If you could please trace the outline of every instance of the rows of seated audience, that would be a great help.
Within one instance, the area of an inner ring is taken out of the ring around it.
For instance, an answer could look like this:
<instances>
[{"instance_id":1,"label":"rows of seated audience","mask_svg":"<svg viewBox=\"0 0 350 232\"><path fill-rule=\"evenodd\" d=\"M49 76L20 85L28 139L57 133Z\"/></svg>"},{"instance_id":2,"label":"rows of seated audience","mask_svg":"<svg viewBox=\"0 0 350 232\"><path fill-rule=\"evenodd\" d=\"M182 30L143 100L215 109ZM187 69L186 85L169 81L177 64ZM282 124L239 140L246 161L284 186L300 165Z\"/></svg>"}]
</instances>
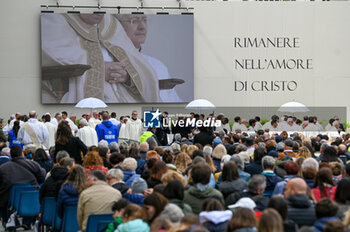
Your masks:
<instances>
[{"instance_id":1,"label":"rows of seated audience","mask_svg":"<svg viewBox=\"0 0 350 232\"><path fill-rule=\"evenodd\" d=\"M91 214L113 213L113 219L105 231L198 231L272 232L313 231L350 231L350 162L350 154L348 147L350 136L346 134L333 140L321 135L310 139L301 134L295 133L291 135L248 134L213 134L209 144L194 143L184 138L178 138L168 147L158 147L146 142L132 144L101 141L95 146L86 147L77 141L54 151L47 152L41 149L22 151L21 147L15 145L10 149L6 147L2 149L0 159L0 204L3 227L8 220L7 201L11 186L21 181L40 185L40 202L46 197L56 197L59 217L63 218L65 206L77 206L77 218L80 229L85 232L88 218ZM22 226L25 230L32 228L36 219L23 217ZM60 137L61 142L67 138Z\"/></svg>"}]
</instances>

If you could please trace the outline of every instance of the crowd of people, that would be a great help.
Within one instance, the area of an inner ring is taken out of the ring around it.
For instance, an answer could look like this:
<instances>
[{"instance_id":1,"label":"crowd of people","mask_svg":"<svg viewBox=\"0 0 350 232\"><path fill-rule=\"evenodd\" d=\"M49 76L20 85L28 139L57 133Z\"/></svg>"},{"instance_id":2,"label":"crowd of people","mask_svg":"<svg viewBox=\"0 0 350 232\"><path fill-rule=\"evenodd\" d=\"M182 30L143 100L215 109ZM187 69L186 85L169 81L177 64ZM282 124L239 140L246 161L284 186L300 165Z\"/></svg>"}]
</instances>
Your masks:
<instances>
[{"instance_id":1,"label":"crowd of people","mask_svg":"<svg viewBox=\"0 0 350 232\"><path fill-rule=\"evenodd\" d=\"M309 117L302 122L288 116L280 119L276 116L262 126L259 118L251 119L247 125L240 117L235 117L232 129L224 115L208 115L222 122L221 127L183 127L179 126L144 129L136 111L132 112L131 117L126 116L117 121L115 113L94 112L92 116L84 114L77 124L75 115L68 116L67 112L57 113L53 118L48 114L43 115L41 123L37 118L37 113L33 111L26 116L16 113L1 130L0 139L1 146L0 167L0 212L4 228L10 215L7 208L10 189L14 184L27 183L40 186L40 202L46 197L57 198L57 215L63 219L65 206L77 206L77 221L81 230L85 232L88 216L94 214L113 213L114 221L109 224L105 231L234 231L238 232L325 231L349 231L350 227L350 151L350 134L346 134L337 116L329 121L331 129L326 130L338 133L330 135L318 126L316 117ZM21 226L25 229L30 229L37 218L23 217ZM299 133L297 129L286 130L287 126L299 125L303 128L312 128ZM205 115L190 114L197 120L205 120ZM170 131L174 134L173 140L169 140Z\"/></svg>"}]
</instances>

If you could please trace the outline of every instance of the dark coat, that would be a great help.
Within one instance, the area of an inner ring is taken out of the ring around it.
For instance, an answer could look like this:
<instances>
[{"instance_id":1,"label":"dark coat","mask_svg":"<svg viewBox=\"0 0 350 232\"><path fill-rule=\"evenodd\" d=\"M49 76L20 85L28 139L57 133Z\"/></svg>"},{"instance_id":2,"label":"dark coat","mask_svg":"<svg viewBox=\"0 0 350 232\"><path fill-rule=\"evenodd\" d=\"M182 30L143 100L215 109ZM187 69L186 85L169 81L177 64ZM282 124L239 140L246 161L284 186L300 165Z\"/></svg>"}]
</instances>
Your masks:
<instances>
[{"instance_id":1,"label":"dark coat","mask_svg":"<svg viewBox=\"0 0 350 232\"><path fill-rule=\"evenodd\" d=\"M221 168L221 159L218 159L214 157L212 157L212 159L213 163L216 168L216 172L221 172L222 171Z\"/></svg>"},{"instance_id":2,"label":"dark coat","mask_svg":"<svg viewBox=\"0 0 350 232\"><path fill-rule=\"evenodd\" d=\"M221 182L218 186L218 188L222 193L224 197L225 198L232 193L239 192L243 192L243 191L247 186L247 182L240 178L239 179L232 181L227 181Z\"/></svg>"},{"instance_id":3,"label":"dark coat","mask_svg":"<svg viewBox=\"0 0 350 232\"><path fill-rule=\"evenodd\" d=\"M48 161L38 160L36 162L43 168L44 168L47 173L50 172L53 166L54 165L52 161Z\"/></svg>"},{"instance_id":4,"label":"dark coat","mask_svg":"<svg viewBox=\"0 0 350 232\"><path fill-rule=\"evenodd\" d=\"M58 193L64 181L66 180L68 171L67 168L58 166L59 167L56 167L51 170L51 174L46 180L40 190L40 203L44 197L56 197L57 199Z\"/></svg>"},{"instance_id":5,"label":"dark coat","mask_svg":"<svg viewBox=\"0 0 350 232\"><path fill-rule=\"evenodd\" d=\"M306 194L295 194L290 196L289 196L287 200L288 204L288 219L290 219L294 221L298 226L300 228L303 226L312 226L316 220L315 212L315 208L313 203Z\"/></svg>"},{"instance_id":6,"label":"dark coat","mask_svg":"<svg viewBox=\"0 0 350 232\"><path fill-rule=\"evenodd\" d=\"M61 144L55 143L55 150L53 158L55 163L56 161L56 156L59 151L64 150L68 152L71 158L73 158L77 164L82 164L81 152L82 152L84 156L87 152L87 148L85 144L77 137L72 137L67 144L63 145Z\"/></svg>"},{"instance_id":7,"label":"dark coat","mask_svg":"<svg viewBox=\"0 0 350 232\"><path fill-rule=\"evenodd\" d=\"M161 184L163 183L159 180L153 179L151 176L148 180L147 178L147 182L148 188L154 188L156 185Z\"/></svg>"},{"instance_id":8,"label":"dark coat","mask_svg":"<svg viewBox=\"0 0 350 232\"><path fill-rule=\"evenodd\" d=\"M240 199L244 197L246 197L250 198L255 202L256 206L256 211L262 211L267 208L267 203L268 205L269 198L268 198L264 196L249 192L238 192L230 194L227 198L226 196L225 201L226 206L228 206L234 204Z\"/></svg>"},{"instance_id":9,"label":"dark coat","mask_svg":"<svg viewBox=\"0 0 350 232\"><path fill-rule=\"evenodd\" d=\"M125 184L126 183L120 182L119 182L114 184L113 183L112 187L120 191L122 195L126 193L129 188L130 187Z\"/></svg>"},{"instance_id":10,"label":"dark coat","mask_svg":"<svg viewBox=\"0 0 350 232\"><path fill-rule=\"evenodd\" d=\"M284 232L296 232L298 229L298 227L296 223L292 220L286 220L282 222L284 223L283 224Z\"/></svg>"},{"instance_id":11,"label":"dark coat","mask_svg":"<svg viewBox=\"0 0 350 232\"><path fill-rule=\"evenodd\" d=\"M0 168L0 208L7 206L7 204L11 187L15 184L30 183L36 185L43 183L46 175L46 171L36 162L29 160L27 160L23 157L17 157L12 159L12 161L6 163L1 165Z\"/></svg>"},{"instance_id":12,"label":"dark coat","mask_svg":"<svg viewBox=\"0 0 350 232\"><path fill-rule=\"evenodd\" d=\"M208 221L201 224L210 232L220 232L225 231L228 221L217 224L213 224L215 223Z\"/></svg>"},{"instance_id":13,"label":"dark coat","mask_svg":"<svg viewBox=\"0 0 350 232\"><path fill-rule=\"evenodd\" d=\"M203 146L207 145L207 144L211 145L214 138L215 138L212 132L208 132L202 131L201 132L194 136L194 145L195 143L199 143Z\"/></svg>"},{"instance_id":14,"label":"dark coat","mask_svg":"<svg viewBox=\"0 0 350 232\"><path fill-rule=\"evenodd\" d=\"M73 182L68 182L70 183L66 183L59 192L58 197L57 205L58 209L58 216L61 218L63 218L64 207L67 206L77 206L78 204L79 194L77 190L73 187Z\"/></svg>"},{"instance_id":15,"label":"dark coat","mask_svg":"<svg viewBox=\"0 0 350 232\"><path fill-rule=\"evenodd\" d=\"M261 174L263 170L262 168L262 164L261 161L254 161L254 162L245 166L245 170L244 171L250 174L251 174L251 176L258 174Z\"/></svg>"}]
</instances>

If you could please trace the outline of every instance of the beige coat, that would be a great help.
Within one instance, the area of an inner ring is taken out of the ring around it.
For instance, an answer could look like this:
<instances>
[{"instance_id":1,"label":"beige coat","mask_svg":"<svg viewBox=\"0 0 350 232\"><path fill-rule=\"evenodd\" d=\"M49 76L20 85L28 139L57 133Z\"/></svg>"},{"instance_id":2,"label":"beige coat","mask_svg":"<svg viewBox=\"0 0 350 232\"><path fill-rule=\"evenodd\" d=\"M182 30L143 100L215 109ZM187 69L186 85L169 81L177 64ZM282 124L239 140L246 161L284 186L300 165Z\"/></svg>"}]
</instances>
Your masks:
<instances>
[{"instance_id":1,"label":"beige coat","mask_svg":"<svg viewBox=\"0 0 350 232\"><path fill-rule=\"evenodd\" d=\"M80 194L78 205L78 215L77 213L78 224L82 231L85 231L87 222L89 215L94 214L99 214L112 213L112 208L113 203L121 199L121 193L117 190L109 185L105 182L101 181L97 181L91 186L85 190Z\"/></svg>"}]
</instances>

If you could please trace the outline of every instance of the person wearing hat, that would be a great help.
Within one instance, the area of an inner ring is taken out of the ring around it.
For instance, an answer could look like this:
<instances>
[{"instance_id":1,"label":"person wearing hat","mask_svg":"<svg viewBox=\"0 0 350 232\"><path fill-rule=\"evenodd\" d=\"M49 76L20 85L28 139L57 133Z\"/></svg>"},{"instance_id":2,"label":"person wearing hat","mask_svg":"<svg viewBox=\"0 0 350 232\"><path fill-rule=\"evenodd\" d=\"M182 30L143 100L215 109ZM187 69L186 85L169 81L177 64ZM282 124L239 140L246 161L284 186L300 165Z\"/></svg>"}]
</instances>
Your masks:
<instances>
[{"instance_id":1,"label":"person wearing hat","mask_svg":"<svg viewBox=\"0 0 350 232\"><path fill-rule=\"evenodd\" d=\"M144 197L144 193L147 189L148 187L146 181L143 179L138 177L137 179L136 177L132 183L131 192L133 193L127 193L123 194L123 197L132 203L142 206L143 206Z\"/></svg>"}]
</instances>

